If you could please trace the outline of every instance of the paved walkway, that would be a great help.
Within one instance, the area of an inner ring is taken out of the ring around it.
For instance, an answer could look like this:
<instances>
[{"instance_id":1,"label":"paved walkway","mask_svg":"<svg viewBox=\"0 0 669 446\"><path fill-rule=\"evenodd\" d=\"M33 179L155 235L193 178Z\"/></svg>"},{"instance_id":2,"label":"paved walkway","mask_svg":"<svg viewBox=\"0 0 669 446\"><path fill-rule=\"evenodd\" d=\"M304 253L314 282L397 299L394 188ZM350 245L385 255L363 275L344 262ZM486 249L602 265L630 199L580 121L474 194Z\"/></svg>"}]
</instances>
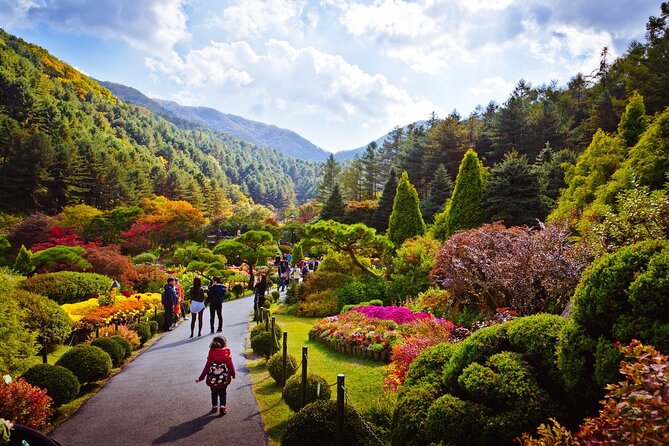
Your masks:
<instances>
[{"instance_id":1,"label":"paved walkway","mask_svg":"<svg viewBox=\"0 0 669 446\"><path fill-rule=\"evenodd\" d=\"M252 392L249 372L243 355L248 328L247 322L253 305L253 296L224 303L224 334L232 351L237 377L228 388L228 414L221 418L208 414L211 408L210 391L204 382L194 383L205 364L209 344L213 336L209 329L209 310L205 308L202 337L197 338L197 326L194 338L190 339L190 321L185 321L175 330L162 337L114 377L73 416L50 434L65 446L90 446L100 444L108 446L155 445L214 445L265 446L267 441L257 404Z\"/></svg>"}]
</instances>

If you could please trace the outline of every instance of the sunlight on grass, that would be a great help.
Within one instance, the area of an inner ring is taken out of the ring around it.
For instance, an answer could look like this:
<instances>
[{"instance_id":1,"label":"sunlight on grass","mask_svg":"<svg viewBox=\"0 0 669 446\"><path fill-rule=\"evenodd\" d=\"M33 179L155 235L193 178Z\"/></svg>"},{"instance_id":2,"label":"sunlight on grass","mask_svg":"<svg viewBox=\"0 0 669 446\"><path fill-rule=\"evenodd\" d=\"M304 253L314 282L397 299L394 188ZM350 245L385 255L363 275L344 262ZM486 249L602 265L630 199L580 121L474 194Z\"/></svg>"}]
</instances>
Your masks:
<instances>
[{"instance_id":1,"label":"sunlight on grass","mask_svg":"<svg viewBox=\"0 0 669 446\"><path fill-rule=\"evenodd\" d=\"M349 401L361 412L365 411L383 392L382 386L385 364L332 351L320 343L309 341L308 333L312 325L321 318L302 318L289 315L276 315L276 320L283 330L288 332L288 352L301 362L302 346L308 346L309 371L324 377L329 384L336 383L337 374L344 374ZM255 393L266 429L270 437L270 444L278 445L286 423L294 414L283 401L281 397L281 388L269 375L266 368L265 359L248 362ZM333 399L336 398L336 389L332 387Z\"/></svg>"}]
</instances>

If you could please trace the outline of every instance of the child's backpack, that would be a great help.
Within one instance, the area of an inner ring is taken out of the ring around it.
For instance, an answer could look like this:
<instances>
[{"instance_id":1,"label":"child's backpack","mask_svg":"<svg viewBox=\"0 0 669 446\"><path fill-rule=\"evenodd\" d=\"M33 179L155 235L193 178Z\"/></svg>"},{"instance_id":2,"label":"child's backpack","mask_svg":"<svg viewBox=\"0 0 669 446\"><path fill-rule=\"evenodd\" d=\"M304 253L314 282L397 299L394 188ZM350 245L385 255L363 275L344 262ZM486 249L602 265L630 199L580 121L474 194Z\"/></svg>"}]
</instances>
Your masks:
<instances>
[{"instance_id":1,"label":"child's backpack","mask_svg":"<svg viewBox=\"0 0 669 446\"><path fill-rule=\"evenodd\" d=\"M227 365L223 362L212 362L211 366L210 366L206 376L206 384L210 387L214 389L219 389L227 387L229 383L229 371Z\"/></svg>"}]
</instances>

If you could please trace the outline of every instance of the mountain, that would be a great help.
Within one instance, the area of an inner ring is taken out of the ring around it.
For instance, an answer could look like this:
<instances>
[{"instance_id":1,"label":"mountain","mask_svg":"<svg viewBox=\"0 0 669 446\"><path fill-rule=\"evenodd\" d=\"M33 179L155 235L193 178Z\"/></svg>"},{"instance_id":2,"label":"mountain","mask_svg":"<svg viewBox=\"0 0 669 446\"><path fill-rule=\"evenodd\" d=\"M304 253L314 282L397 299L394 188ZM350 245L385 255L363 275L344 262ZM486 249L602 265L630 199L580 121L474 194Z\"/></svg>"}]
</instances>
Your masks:
<instances>
[{"instance_id":1,"label":"mountain","mask_svg":"<svg viewBox=\"0 0 669 446\"><path fill-rule=\"evenodd\" d=\"M319 164L288 157L268 147L256 145L177 117L168 110L152 111L156 104L133 89L125 87L123 93L141 106L125 103L94 80L53 56L44 49L0 30L0 209L27 213L37 211L57 213L65 206L84 203L103 209L141 204L144 199L159 195L175 200L184 200L203 210L210 219L218 216L233 203L251 198L258 203L282 207L305 201L315 196L320 174Z\"/></svg>"},{"instance_id":2,"label":"mountain","mask_svg":"<svg viewBox=\"0 0 669 446\"><path fill-rule=\"evenodd\" d=\"M365 151L369 143L355 149L350 149L337 152L333 155L336 161L341 162L352 160L357 156L362 155ZM425 127L427 123L424 119L405 126L401 128L405 133L411 126L416 127ZM373 141L379 146L377 147L381 147L387 138L390 136L391 132L389 132Z\"/></svg>"},{"instance_id":3,"label":"mountain","mask_svg":"<svg viewBox=\"0 0 669 446\"><path fill-rule=\"evenodd\" d=\"M115 95L125 102L146 107L165 119L180 126L194 124L204 125L218 132L226 133L260 146L266 146L276 150L285 155L304 160L313 161L324 161L330 153L320 148L291 130L283 129L276 126L246 119L236 115L224 113L212 108L184 106L172 101L150 98L133 88L110 82L100 81L101 85L108 89Z\"/></svg>"}]
</instances>

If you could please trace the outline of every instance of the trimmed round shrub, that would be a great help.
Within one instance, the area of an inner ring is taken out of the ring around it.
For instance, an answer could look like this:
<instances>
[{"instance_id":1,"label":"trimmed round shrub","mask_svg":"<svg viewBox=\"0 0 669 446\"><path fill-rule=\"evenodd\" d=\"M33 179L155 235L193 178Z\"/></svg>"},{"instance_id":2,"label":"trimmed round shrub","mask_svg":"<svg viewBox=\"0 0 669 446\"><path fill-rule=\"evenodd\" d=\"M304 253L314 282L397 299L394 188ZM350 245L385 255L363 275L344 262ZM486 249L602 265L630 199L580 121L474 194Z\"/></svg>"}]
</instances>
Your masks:
<instances>
[{"instance_id":1,"label":"trimmed round shrub","mask_svg":"<svg viewBox=\"0 0 669 446\"><path fill-rule=\"evenodd\" d=\"M271 304L272 303L271 298L267 298L269 299L266 299L262 306L263 308L268 309L270 308Z\"/></svg>"},{"instance_id":2,"label":"trimmed round shrub","mask_svg":"<svg viewBox=\"0 0 669 446\"><path fill-rule=\"evenodd\" d=\"M281 446L336 446L336 422L337 406L335 401L317 401L307 405L288 421L281 439ZM363 446L371 443L361 416L347 403L344 410L344 444L351 446Z\"/></svg>"},{"instance_id":3,"label":"trimmed round shrub","mask_svg":"<svg viewBox=\"0 0 669 446\"><path fill-rule=\"evenodd\" d=\"M273 338L270 333L266 331L263 331L251 338L251 346L254 352L255 353L266 358L270 357L272 346L274 342Z\"/></svg>"},{"instance_id":4,"label":"trimmed round shrub","mask_svg":"<svg viewBox=\"0 0 669 446\"><path fill-rule=\"evenodd\" d=\"M307 374L306 404L319 400L329 400L331 396L331 390L324 378L312 373ZM301 374L297 374L288 379L283 389L282 394L283 399L290 408L296 412L299 410L301 394L301 386L302 378Z\"/></svg>"},{"instance_id":5,"label":"trimmed round shrub","mask_svg":"<svg viewBox=\"0 0 669 446\"><path fill-rule=\"evenodd\" d=\"M410 386L421 383L439 386L441 383L444 364L448 362L455 349L455 344L443 343L424 349L421 353L411 364L407 373L405 380L405 385Z\"/></svg>"},{"instance_id":6,"label":"trimmed round shrub","mask_svg":"<svg viewBox=\"0 0 669 446\"><path fill-rule=\"evenodd\" d=\"M267 364L267 368L270 375L277 384L281 384L283 364L283 352L277 352L268 359ZM297 370L298 364L294 356L290 355L287 355L286 366L286 379L294 375Z\"/></svg>"},{"instance_id":7,"label":"trimmed round shrub","mask_svg":"<svg viewBox=\"0 0 669 446\"><path fill-rule=\"evenodd\" d=\"M394 411L393 416L391 432L391 444L396 445L417 446L427 444L426 438L427 434L425 425L428 411L431 405L442 393L437 386L426 384L421 384L409 387L405 386L400 391L397 404Z\"/></svg>"},{"instance_id":8,"label":"trimmed round shrub","mask_svg":"<svg viewBox=\"0 0 669 446\"><path fill-rule=\"evenodd\" d=\"M251 338L255 337L259 333L267 331L265 327L265 323L264 322L262 323L257 325L253 327L250 333L249 337ZM275 323L275 336L277 340L281 340L282 338L282 334L283 332L281 327L279 324ZM270 325L270 331L271 329L271 323Z\"/></svg>"},{"instance_id":9,"label":"trimmed round shrub","mask_svg":"<svg viewBox=\"0 0 669 446\"><path fill-rule=\"evenodd\" d=\"M479 445L488 444L481 440L481 433L475 429L481 425L481 416L485 409L474 403L462 400L450 394L446 394L437 399L428 409L426 419L423 423L428 441L438 443L445 440L448 444ZM500 439L500 444L504 443Z\"/></svg>"},{"instance_id":10,"label":"trimmed round shrub","mask_svg":"<svg viewBox=\"0 0 669 446\"><path fill-rule=\"evenodd\" d=\"M16 300L25 313L24 323L29 330L38 333L37 342L43 344L45 340L48 352L53 352L58 346L66 341L72 332L72 322L66 311L54 301L42 295L19 289L15 289L12 294L12 298Z\"/></svg>"},{"instance_id":11,"label":"trimmed round shrub","mask_svg":"<svg viewBox=\"0 0 669 446\"><path fill-rule=\"evenodd\" d=\"M22 376L31 385L46 389L47 393L53 400L54 406L59 406L72 400L79 394L80 384L76 376L68 369L58 365L40 364L32 367L25 372Z\"/></svg>"},{"instance_id":12,"label":"trimmed round shrub","mask_svg":"<svg viewBox=\"0 0 669 446\"><path fill-rule=\"evenodd\" d=\"M280 292L275 290L270 293L273 302L278 302L280 297Z\"/></svg>"},{"instance_id":13,"label":"trimmed round shrub","mask_svg":"<svg viewBox=\"0 0 669 446\"><path fill-rule=\"evenodd\" d=\"M111 359L113 367L118 367L122 362L125 357L125 348L116 341L109 338L103 338L98 338L93 340L90 345L98 347L108 353Z\"/></svg>"},{"instance_id":14,"label":"trimmed round shrub","mask_svg":"<svg viewBox=\"0 0 669 446\"><path fill-rule=\"evenodd\" d=\"M244 292L245 289L243 285L238 283L232 286L231 291L234 296L237 297L241 296Z\"/></svg>"},{"instance_id":15,"label":"trimmed round shrub","mask_svg":"<svg viewBox=\"0 0 669 446\"><path fill-rule=\"evenodd\" d=\"M139 335L142 346L152 337L150 324L147 322L139 322L129 327L133 330Z\"/></svg>"},{"instance_id":16,"label":"trimmed round shrub","mask_svg":"<svg viewBox=\"0 0 669 446\"><path fill-rule=\"evenodd\" d=\"M124 337L120 335L115 335L110 337L109 338L109 339L115 342L120 346L123 348L124 354L124 358L128 357L132 354L133 348L132 344L129 340Z\"/></svg>"},{"instance_id":17,"label":"trimmed round shrub","mask_svg":"<svg viewBox=\"0 0 669 446\"><path fill-rule=\"evenodd\" d=\"M158 333L159 326L158 322L154 320L149 320L148 323L150 327L151 336L153 336Z\"/></svg>"},{"instance_id":18,"label":"trimmed round shrub","mask_svg":"<svg viewBox=\"0 0 669 446\"><path fill-rule=\"evenodd\" d=\"M112 367L112 362L110 356L105 351L98 347L88 345L74 347L63 354L56 364L64 367L70 370L78 379L81 384L89 383L104 379L110 375Z\"/></svg>"},{"instance_id":19,"label":"trimmed round shrub","mask_svg":"<svg viewBox=\"0 0 669 446\"><path fill-rule=\"evenodd\" d=\"M108 292L113 281L112 279L106 276L98 274L65 271L51 273L39 274L27 279L21 283L20 288L35 293L45 295L59 304L80 302Z\"/></svg>"},{"instance_id":20,"label":"trimmed round shrub","mask_svg":"<svg viewBox=\"0 0 669 446\"><path fill-rule=\"evenodd\" d=\"M134 265L149 263L153 263L157 261L158 260L158 256L153 253L149 252L144 252L132 257L132 261Z\"/></svg>"}]
</instances>

